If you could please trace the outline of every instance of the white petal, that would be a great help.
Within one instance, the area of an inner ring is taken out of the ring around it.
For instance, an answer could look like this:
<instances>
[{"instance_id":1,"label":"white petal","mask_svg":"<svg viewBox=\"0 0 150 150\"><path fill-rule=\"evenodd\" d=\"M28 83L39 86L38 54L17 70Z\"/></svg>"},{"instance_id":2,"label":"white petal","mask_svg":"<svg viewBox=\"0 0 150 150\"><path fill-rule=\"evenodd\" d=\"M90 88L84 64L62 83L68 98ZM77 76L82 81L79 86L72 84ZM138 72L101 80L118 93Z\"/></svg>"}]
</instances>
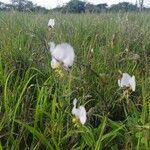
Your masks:
<instances>
[{"instance_id":1,"label":"white petal","mask_svg":"<svg viewBox=\"0 0 150 150\"><path fill-rule=\"evenodd\" d=\"M72 110L72 115L75 115L75 117L78 113L78 109L76 109L75 105Z\"/></svg>"},{"instance_id":2,"label":"white petal","mask_svg":"<svg viewBox=\"0 0 150 150\"><path fill-rule=\"evenodd\" d=\"M54 28L55 22L55 20L54 19L50 19L48 23L48 26L52 28Z\"/></svg>"},{"instance_id":3,"label":"white petal","mask_svg":"<svg viewBox=\"0 0 150 150\"><path fill-rule=\"evenodd\" d=\"M55 47L55 43L53 42L49 42L48 44L50 47L50 52L52 53Z\"/></svg>"},{"instance_id":4,"label":"white petal","mask_svg":"<svg viewBox=\"0 0 150 150\"><path fill-rule=\"evenodd\" d=\"M81 124L85 124L87 118L86 115L86 111L84 106L80 106L79 109L79 115L78 116L81 123Z\"/></svg>"},{"instance_id":5,"label":"white petal","mask_svg":"<svg viewBox=\"0 0 150 150\"><path fill-rule=\"evenodd\" d=\"M135 92L136 85L135 76L132 76L132 78L130 78L129 82L133 92L134 90Z\"/></svg>"},{"instance_id":6,"label":"white petal","mask_svg":"<svg viewBox=\"0 0 150 150\"><path fill-rule=\"evenodd\" d=\"M73 104L76 108L77 101L76 97L73 101Z\"/></svg>"},{"instance_id":7,"label":"white petal","mask_svg":"<svg viewBox=\"0 0 150 150\"><path fill-rule=\"evenodd\" d=\"M121 87L121 80L119 78L118 82L118 86Z\"/></svg>"},{"instance_id":8,"label":"white petal","mask_svg":"<svg viewBox=\"0 0 150 150\"><path fill-rule=\"evenodd\" d=\"M57 68L58 65L59 67L59 62L54 58L52 58L51 63L52 70L53 69Z\"/></svg>"},{"instance_id":9,"label":"white petal","mask_svg":"<svg viewBox=\"0 0 150 150\"><path fill-rule=\"evenodd\" d=\"M74 106L72 110L72 114L76 116L78 113L78 109L76 107L77 101L76 97L73 101L73 104Z\"/></svg>"},{"instance_id":10,"label":"white petal","mask_svg":"<svg viewBox=\"0 0 150 150\"><path fill-rule=\"evenodd\" d=\"M121 80L120 88L121 87L129 87L130 86L129 81L131 77L128 73L123 73Z\"/></svg>"}]
</instances>

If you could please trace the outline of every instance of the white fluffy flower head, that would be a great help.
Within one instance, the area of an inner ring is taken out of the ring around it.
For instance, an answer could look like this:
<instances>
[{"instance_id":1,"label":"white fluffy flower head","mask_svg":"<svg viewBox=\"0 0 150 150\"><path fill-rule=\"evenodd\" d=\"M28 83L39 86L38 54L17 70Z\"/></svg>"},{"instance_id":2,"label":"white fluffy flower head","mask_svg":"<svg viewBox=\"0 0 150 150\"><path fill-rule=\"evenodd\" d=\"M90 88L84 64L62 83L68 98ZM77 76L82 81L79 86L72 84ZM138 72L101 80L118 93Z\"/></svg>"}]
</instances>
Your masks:
<instances>
[{"instance_id":1,"label":"white fluffy flower head","mask_svg":"<svg viewBox=\"0 0 150 150\"><path fill-rule=\"evenodd\" d=\"M57 45L56 46L54 42L50 42L49 44L50 48L50 51L52 58L56 58L54 59L58 61L56 62L62 63L64 67L65 68L67 69L73 65L75 57L74 49L73 48L70 44L66 43L62 43Z\"/></svg>"},{"instance_id":2,"label":"white fluffy flower head","mask_svg":"<svg viewBox=\"0 0 150 150\"><path fill-rule=\"evenodd\" d=\"M54 28L55 24L55 20L53 19L49 19L48 23L48 27L53 28Z\"/></svg>"},{"instance_id":3,"label":"white fluffy flower head","mask_svg":"<svg viewBox=\"0 0 150 150\"><path fill-rule=\"evenodd\" d=\"M74 99L73 104L74 105L72 110L72 114L75 115L76 118L80 120L79 121L82 123L80 124L85 124L86 120L87 120L85 107L83 106L79 106L79 108L76 108L77 100L78 99Z\"/></svg>"},{"instance_id":4,"label":"white fluffy flower head","mask_svg":"<svg viewBox=\"0 0 150 150\"><path fill-rule=\"evenodd\" d=\"M121 79L118 80L118 83L119 87L123 88L124 87L129 87L133 90L131 91L135 91L136 84L135 77L136 76L132 76L132 77L127 73L123 73Z\"/></svg>"}]
</instances>

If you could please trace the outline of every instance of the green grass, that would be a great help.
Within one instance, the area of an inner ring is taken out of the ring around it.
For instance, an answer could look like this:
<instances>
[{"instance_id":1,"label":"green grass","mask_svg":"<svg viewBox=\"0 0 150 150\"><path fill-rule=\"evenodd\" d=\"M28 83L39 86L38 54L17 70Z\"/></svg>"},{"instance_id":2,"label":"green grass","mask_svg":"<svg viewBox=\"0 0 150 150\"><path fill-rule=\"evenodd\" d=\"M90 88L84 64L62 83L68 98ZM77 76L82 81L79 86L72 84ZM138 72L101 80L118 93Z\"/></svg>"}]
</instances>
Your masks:
<instances>
[{"instance_id":1,"label":"green grass","mask_svg":"<svg viewBox=\"0 0 150 150\"><path fill-rule=\"evenodd\" d=\"M146 13L136 13L92 14L71 15L53 14L37 14L10 12L0 12L0 149L33 149L80 150L84 149L88 150L135 150L150 150L150 39L150 14ZM67 42L74 47L76 55L76 62L70 72L64 72L64 76L61 80L51 68L50 64L51 58L48 46L48 41L55 41L56 43ZM137 84L136 91L130 94L129 97L123 97L123 91L119 89L117 84L118 70L135 75ZM84 104L88 113L87 115L88 119L84 126L75 127L72 121L73 117L71 113L73 105L72 103L74 98L78 99L80 104ZM56 28L48 31L47 23L49 18L56 18ZM139 55L140 59L134 59L135 54ZM93 54L89 53L91 49L95 50Z\"/></svg>"}]
</instances>

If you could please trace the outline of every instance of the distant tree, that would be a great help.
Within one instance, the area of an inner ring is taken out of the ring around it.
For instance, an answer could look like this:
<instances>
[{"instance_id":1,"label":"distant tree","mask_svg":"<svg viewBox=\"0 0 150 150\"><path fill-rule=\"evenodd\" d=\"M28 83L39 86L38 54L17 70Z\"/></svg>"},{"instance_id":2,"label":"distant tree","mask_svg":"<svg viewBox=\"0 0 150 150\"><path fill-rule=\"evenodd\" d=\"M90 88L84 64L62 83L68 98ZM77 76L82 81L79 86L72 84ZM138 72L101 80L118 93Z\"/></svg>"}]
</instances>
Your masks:
<instances>
[{"instance_id":1,"label":"distant tree","mask_svg":"<svg viewBox=\"0 0 150 150\"><path fill-rule=\"evenodd\" d=\"M5 10L7 10L8 11L13 9L13 5L9 4L5 4Z\"/></svg>"},{"instance_id":2,"label":"distant tree","mask_svg":"<svg viewBox=\"0 0 150 150\"><path fill-rule=\"evenodd\" d=\"M30 11L34 12L38 12L47 13L49 11L44 7L34 5L30 10Z\"/></svg>"},{"instance_id":3,"label":"distant tree","mask_svg":"<svg viewBox=\"0 0 150 150\"><path fill-rule=\"evenodd\" d=\"M139 0L139 10L142 11L143 10L144 0Z\"/></svg>"},{"instance_id":4,"label":"distant tree","mask_svg":"<svg viewBox=\"0 0 150 150\"><path fill-rule=\"evenodd\" d=\"M5 6L5 4L1 2L0 3L0 10L4 10Z\"/></svg>"},{"instance_id":5,"label":"distant tree","mask_svg":"<svg viewBox=\"0 0 150 150\"><path fill-rule=\"evenodd\" d=\"M25 8L27 10L31 10L34 6L32 2L30 1L26 1Z\"/></svg>"},{"instance_id":6,"label":"distant tree","mask_svg":"<svg viewBox=\"0 0 150 150\"><path fill-rule=\"evenodd\" d=\"M15 9L13 10L23 11L27 11L40 12L38 11L45 13L49 12L48 11L45 7L38 6L33 4L31 1L25 0L11 0L12 4L7 4L0 2L0 10L6 10L4 11Z\"/></svg>"},{"instance_id":7,"label":"distant tree","mask_svg":"<svg viewBox=\"0 0 150 150\"><path fill-rule=\"evenodd\" d=\"M25 0L11 0L12 4L16 10L17 8L18 11L22 11L29 10L34 7L33 3L31 1Z\"/></svg>"},{"instance_id":8,"label":"distant tree","mask_svg":"<svg viewBox=\"0 0 150 150\"><path fill-rule=\"evenodd\" d=\"M134 11L138 9L137 6L127 2L123 2L121 3L115 4L110 7L110 10L113 11L124 11L125 12L130 11Z\"/></svg>"},{"instance_id":9,"label":"distant tree","mask_svg":"<svg viewBox=\"0 0 150 150\"><path fill-rule=\"evenodd\" d=\"M86 3L85 6L85 12L87 12L91 13L95 12L95 5L94 5L90 3Z\"/></svg>"},{"instance_id":10,"label":"distant tree","mask_svg":"<svg viewBox=\"0 0 150 150\"><path fill-rule=\"evenodd\" d=\"M98 12L102 12L106 11L108 6L107 3L103 3L101 4L97 4L95 7L95 11Z\"/></svg>"},{"instance_id":11,"label":"distant tree","mask_svg":"<svg viewBox=\"0 0 150 150\"><path fill-rule=\"evenodd\" d=\"M3 10L7 11L12 9L14 7L10 4L7 4L0 2L0 10L2 10L3 12Z\"/></svg>"},{"instance_id":12,"label":"distant tree","mask_svg":"<svg viewBox=\"0 0 150 150\"><path fill-rule=\"evenodd\" d=\"M55 8L54 8L51 10L49 11L61 12L62 13L66 13L66 6L65 5L63 6L58 6Z\"/></svg>"},{"instance_id":13,"label":"distant tree","mask_svg":"<svg viewBox=\"0 0 150 150\"><path fill-rule=\"evenodd\" d=\"M81 13L85 12L85 5L86 3L82 1L78 0L71 0L70 3L69 1L65 7L67 12L76 13Z\"/></svg>"}]
</instances>

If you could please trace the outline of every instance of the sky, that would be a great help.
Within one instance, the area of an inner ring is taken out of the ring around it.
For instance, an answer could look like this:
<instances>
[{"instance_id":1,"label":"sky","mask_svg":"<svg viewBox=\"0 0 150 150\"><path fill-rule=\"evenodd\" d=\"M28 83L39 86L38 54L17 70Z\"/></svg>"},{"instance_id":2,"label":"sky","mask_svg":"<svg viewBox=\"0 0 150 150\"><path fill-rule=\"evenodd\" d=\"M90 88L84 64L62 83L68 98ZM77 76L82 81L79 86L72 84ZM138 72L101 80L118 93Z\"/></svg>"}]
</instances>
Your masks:
<instances>
[{"instance_id":1,"label":"sky","mask_svg":"<svg viewBox=\"0 0 150 150\"><path fill-rule=\"evenodd\" d=\"M69 1L70 0L29 0L31 1L35 4L45 7L49 9L53 8L59 5L61 6ZM93 3L93 4L106 3L110 6L110 5L119 3L120 2L127 1L125 2L130 2L134 4L135 4L136 0L83 0L86 1ZM11 1L9 0L0 0L2 2L8 3ZM150 5L150 0L145 0L146 4L148 4L148 1Z\"/></svg>"}]
</instances>

